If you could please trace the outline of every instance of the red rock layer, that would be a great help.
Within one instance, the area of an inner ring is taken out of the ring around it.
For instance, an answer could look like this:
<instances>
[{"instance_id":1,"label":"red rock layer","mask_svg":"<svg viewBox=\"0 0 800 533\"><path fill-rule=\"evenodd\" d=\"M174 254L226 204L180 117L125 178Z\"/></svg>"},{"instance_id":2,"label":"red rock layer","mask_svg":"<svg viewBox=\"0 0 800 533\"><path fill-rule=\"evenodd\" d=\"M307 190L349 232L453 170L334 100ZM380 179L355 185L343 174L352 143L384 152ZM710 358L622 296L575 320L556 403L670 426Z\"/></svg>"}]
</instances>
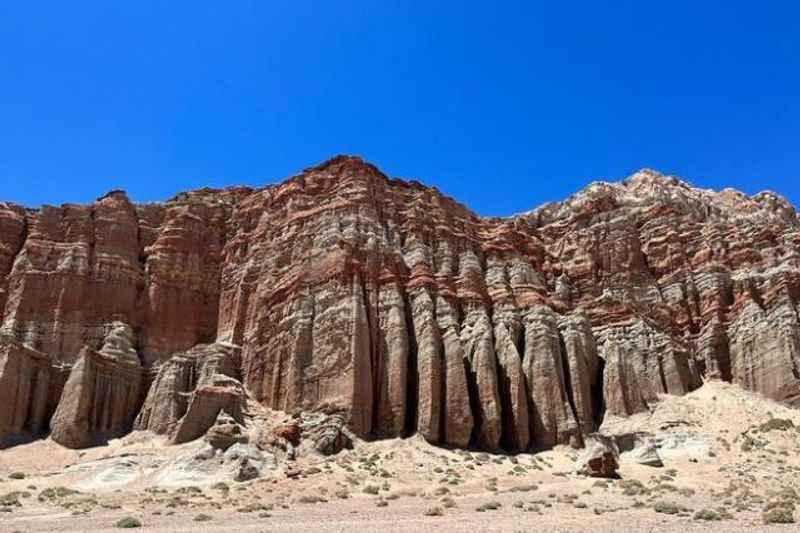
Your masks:
<instances>
[{"instance_id":1,"label":"red rock layer","mask_svg":"<svg viewBox=\"0 0 800 533\"><path fill-rule=\"evenodd\" d=\"M606 413L623 416L645 409L662 394L683 394L710 377L722 378L782 401L800 404L800 328L798 322L800 220L789 203L769 192L750 197L734 191L708 192L650 171L642 171L620 183L596 183L568 199L512 218L480 218L433 188L388 178L356 157L337 157L271 188L188 192L166 203L135 206L121 193L112 193L92 205L28 210L0 203L0 300L3 332L54 360L72 365L84 346L98 350L110 323L117 321L131 326L141 363L148 368L199 343L228 342L242 347L241 377L252 397L276 409L342 411L357 435L385 438L416 431L432 442L512 449L568 443L579 445Z\"/></svg>"}]
</instances>

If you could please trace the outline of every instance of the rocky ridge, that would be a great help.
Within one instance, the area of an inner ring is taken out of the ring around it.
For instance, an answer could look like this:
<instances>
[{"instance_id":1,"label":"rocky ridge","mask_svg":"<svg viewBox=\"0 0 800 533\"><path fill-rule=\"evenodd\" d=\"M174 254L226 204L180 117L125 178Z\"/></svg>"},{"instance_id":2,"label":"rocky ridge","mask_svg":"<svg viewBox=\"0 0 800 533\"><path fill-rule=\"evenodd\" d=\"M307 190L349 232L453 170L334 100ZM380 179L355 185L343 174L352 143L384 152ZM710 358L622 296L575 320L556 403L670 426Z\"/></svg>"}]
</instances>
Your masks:
<instances>
[{"instance_id":1,"label":"rocky ridge","mask_svg":"<svg viewBox=\"0 0 800 533\"><path fill-rule=\"evenodd\" d=\"M359 158L340 156L266 189L193 190L160 204L135 205L117 190L87 206L65 205L34 210L0 202L0 396L0 441L6 445L51 433L55 440L69 447L87 447L135 428L153 430L181 443L201 436L224 414L239 424L250 423L248 404L294 413L322 412L342 421L359 438L384 438L418 433L431 443L514 451L568 444L580 447L606 416L623 417L649 410L662 394L686 394L708 379L720 379L791 405L800 404L800 326L798 322L800 219L792 206L777 195L702 190L646 169L618 183L595 183L566 200L509 218L481 218L431 187L389 178Z\"/></svg>"}]
</instances>

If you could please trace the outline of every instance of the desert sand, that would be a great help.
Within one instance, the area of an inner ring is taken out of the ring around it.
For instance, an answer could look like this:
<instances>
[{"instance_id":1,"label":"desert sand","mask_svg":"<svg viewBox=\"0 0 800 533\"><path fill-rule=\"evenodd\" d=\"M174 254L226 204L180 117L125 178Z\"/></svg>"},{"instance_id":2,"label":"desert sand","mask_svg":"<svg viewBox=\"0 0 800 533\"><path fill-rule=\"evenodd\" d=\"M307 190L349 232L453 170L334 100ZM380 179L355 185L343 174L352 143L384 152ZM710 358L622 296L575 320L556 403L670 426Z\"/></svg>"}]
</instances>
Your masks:
<instances>
[{"instance_id":1,"label":"desert sand","mask_svg":"<svg viewBox=\"0 0 800 533\"><path fill-rule=\"evenodd\" d=\"M357 441L354 447L329 457L304 453L295 460L280 459L263 477L243 483L232 481L219 472L196 470L188 459L206 444L201 440L169 447L162 438L142 432L82 452L66 449L46 439L0 451L0 531L113 531L120 520L129 517L139 522L143 531L354 531L699 531L794 530L795 525L764 525L763 512L771 507L792 509L800 491L800 413L731 385L712 382L683 397L665 396L648 412L625 419L606 419L603 433L649 432L658 443L663 467L639 465L628 452L620 455L619 479L599 479L573 474L573 465L581 452L564 446L534 454L501 455L436 447L417 437L369 442Z\"/></svg>"}]
</instances>

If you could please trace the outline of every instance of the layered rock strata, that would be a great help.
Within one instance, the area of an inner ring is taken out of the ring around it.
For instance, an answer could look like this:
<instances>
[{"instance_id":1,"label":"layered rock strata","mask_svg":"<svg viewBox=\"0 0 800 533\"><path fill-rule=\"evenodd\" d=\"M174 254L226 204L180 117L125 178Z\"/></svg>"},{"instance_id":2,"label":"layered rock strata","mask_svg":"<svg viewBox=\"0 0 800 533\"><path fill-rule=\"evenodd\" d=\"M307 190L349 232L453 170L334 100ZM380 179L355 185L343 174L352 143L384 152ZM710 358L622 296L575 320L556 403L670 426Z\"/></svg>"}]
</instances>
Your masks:
<instances>
[{"instance_id":1,"label":"layered rock strata","mask_svg":"<svg viewBox=\"0 0 800 533\"><path fill-rule=\"evenodd\" d=\"M36 351L5 335L0 335L0 448L19 443L42 436L47 431L50 419L55 411L67 378L68 368L53 363L46 354Z\"/></svg>"},{"instance_id":2,"label":"layered rock strata","mask_svg":"<svg viewBox=\"0 0 800 533\"><path fill-rule=\"evenodd\" d=\"M227 344L198 345L187 352L175 355L161 365L135 423L136 428L166 435L175 443L187 442L201 437L216 424L221 413L241 425L246 408L246 395L240 380L240 348Z\"/></svg>"},{"instance_id":3,"label":"layered rock strata","mask_svg":"<svg viewBox=\"0 0 800 533\"><path fill-rule=\"evenodd\" d=\"M137 353L133 345L133 331L126 323L113 323L101 349L96 352L87 347L82 350L76 363L72 367L51 422L51 436L54 441L71 448L83 448L103 443L125 434L131 430L133 421L141 404L143 380L143 370Z\"/></svg>"},{"instance_id":4,"label":"layered rock strata","mask_svg":"<svg viewBox=\"0 0 800 533\"><path fill-rule=\"evenodd\" d=\"M565 443L580 446L606 415L625 416L647 409L664 394L684 394L708 379L723 379L789 404L800 404L800 330L797 319L800 290L800 219L792 206L777 195L702 190L646 169L619 183L595 183L568 199L508 218L481 218L431 187L389 178L356 157L337 157L272 187L191 191L162 204L134 205L122 192L113 192L89 206L44 207L35 211L0 203L0 331L54 365L85 365L86 354L101 350L107 325L117 320L130 326L143 368L158 372L135 426L186 440L211 426L222 408L232 415L246 392L267 407L286 411L338 413L357 437L380 438L418 433L432 443L514 451ZM241 346L241 357L221 382L201 383L202 357L187 357L194 345ZM30 394L17 411L37 412ZM74 395L72 375L63 399Z\"/></svg>"}]
</instances>

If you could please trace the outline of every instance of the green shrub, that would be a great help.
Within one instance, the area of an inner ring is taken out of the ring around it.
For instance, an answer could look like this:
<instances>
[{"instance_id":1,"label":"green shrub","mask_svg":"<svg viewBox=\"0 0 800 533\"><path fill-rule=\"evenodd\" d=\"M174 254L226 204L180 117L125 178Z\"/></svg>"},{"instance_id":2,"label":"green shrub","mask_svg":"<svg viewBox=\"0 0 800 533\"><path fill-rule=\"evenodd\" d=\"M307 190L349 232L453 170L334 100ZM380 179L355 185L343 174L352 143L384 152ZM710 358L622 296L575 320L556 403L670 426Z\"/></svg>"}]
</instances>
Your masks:
<instances>
[{"instance_id":1,"label":"green shrub","mask_svg":"<svg viewBox=\"0 0 800 533\"><path fill-rule=\"evenodd\" d=\"M771 510L775 508L787 508L794 512L795 506L793 501L782 499L784 500L777 500L767 503L763 509L763 511L767 511Z\"/></svg>"},{"instance_id":2,"label":"green shrub","mask_svg":"<svg viewBox=\"0 0 800 533\"><path fill-rule=\"evenodd\" d=\"M795 426L793 422L788 419L773 418L768 421L762 424L758 427L758 431L762 432L779 431L787 431L793 429Z\"/></svg>"},{"instance_id":3,"label":"green shrub","mask_svg":"<svg viewBox=\"0 0 800 533\"><path fill-rule=\"evenodd\" d=\"M131 517L124 517L115 523L115 528L138 528L142 527L142 523L138 519Z\"/></svg>"},{"instance_id":4,"label":"green shrub","mask_svg":"<svg viewBox=\"0 0 800 533\"><path fill-rule=\"evenodd\" d=\"M51 501L64 498L70 496L79 494L79 492L75 490L60 486L43 489L38 496L38 500L43 502L47 501Z\"/></svg>"},{"instance_id":5,"label":"green shrub","mask_svg":"<svg viewBox=\"0 0 800 533\"><path fill-rule=\"evenodd\" d=\"M304 495L299 498L299 503L307 504L311 504L324 503L328 500L320 496L314 495Z\"/></svg>"},{"instance_id":6,"label":"green shrub","mask_svg":"<svg viewBox=\"0 0 800 533\"><path fill-rule=\"evenodd\" d=\"M372 495L376 495L379 493L380 489L378 486L374 485L368 485L363 488L363 493Z\"/></svg>"},{"instance_id":7,"label":"green shrub","mask_svg":"<svg viewBox=\"0 0 800 533\"><path fill-rule=\"evenodd\" d=\"M529 485L525 485L514 487L508 490L508 492L528 492L538 490L538 486L535 484L531 484Z\"/></svg>"},{"instance_id":8,"label":"green shrub","mask_svg":"<svg viewBox=\"0 0 800 533\"><path fill-rule=\"evenodd\" d=\"M493 501L495 502L490 502L483 504L476 508L477 513L478 512L483 512L497 510L502 506L499 502Z\"/></svg>"},{"instance_id":9,"label":"green shrub","mask_svg":"<svg viewBox=\"0 0 800 533\"><path fill-rule=\"evenodd\" d=\"M762 518L765 524L790 524L795 522L792 509L789 507L779 506L765 511L762 515Z\"/></svg>"},{"instance_id":10,"label":"green shrub","mask_svg":"<svg viewBox=\"0 0 800 533\"><path fill-rule=\"evenodd\" d=\"M717 521L722 519L721 515L716 511L705 509L703 509L696 512L693 517L694 520Z\"/></svg>"},{"instance_id":11,"label":"green shrub","mask_svg":"<svg viewBox=\"0 0 800 533\"><path fill-rule=\"evenodd\" d=\"M177 494L182 494L193 495L202 494L202 490L196 486L188 486L179 488L174 492Z\"/></svg>"},{"instance_id":12,"label":"green shrub","mask_svg":"<svg viewBox=\"0 0 800 533\"><path fill-rule=\"evenodd\" d=\"M620 488L622 488L624 495L629 496L633 496L647 494L650 492L641 482L637 480L630 479L628 480L624 480L619 483Z\"/></svg>"},{"instance_id":13,"label":"green shrub","mask_svg":"<svg viewBox=\"0 0 800 533\"><path fill-rule=\"evenodd\" d=\"M260 503L251 503L237 509L237 512L244 513L250 513L262 511L270 511L274 508L271 504L267 505Z\"/></svg>"},{"instance_id":14,"label":"green shrub","mask_svg":"<svg viewBox=\"0 0 800 533\"><path fill-rule=\"evenodd\" d=\"M0 496L0 506L6 507L10 507L14 506L19 507L23 504L19 501L20 497L20 492L13 492L2 496Z\"/></svg>"},{"instance_id":15,"label":"green shrub","mask_svg":"<svg viewBox=\"0 0 800 533\"><path fill-rule=\"evenodd\" d=\"M680 508L676 505L672 503L666 502L658 502L653 507L654 511L658 513L674 515L680 513Z\"/></svg>"}]
</instances>

